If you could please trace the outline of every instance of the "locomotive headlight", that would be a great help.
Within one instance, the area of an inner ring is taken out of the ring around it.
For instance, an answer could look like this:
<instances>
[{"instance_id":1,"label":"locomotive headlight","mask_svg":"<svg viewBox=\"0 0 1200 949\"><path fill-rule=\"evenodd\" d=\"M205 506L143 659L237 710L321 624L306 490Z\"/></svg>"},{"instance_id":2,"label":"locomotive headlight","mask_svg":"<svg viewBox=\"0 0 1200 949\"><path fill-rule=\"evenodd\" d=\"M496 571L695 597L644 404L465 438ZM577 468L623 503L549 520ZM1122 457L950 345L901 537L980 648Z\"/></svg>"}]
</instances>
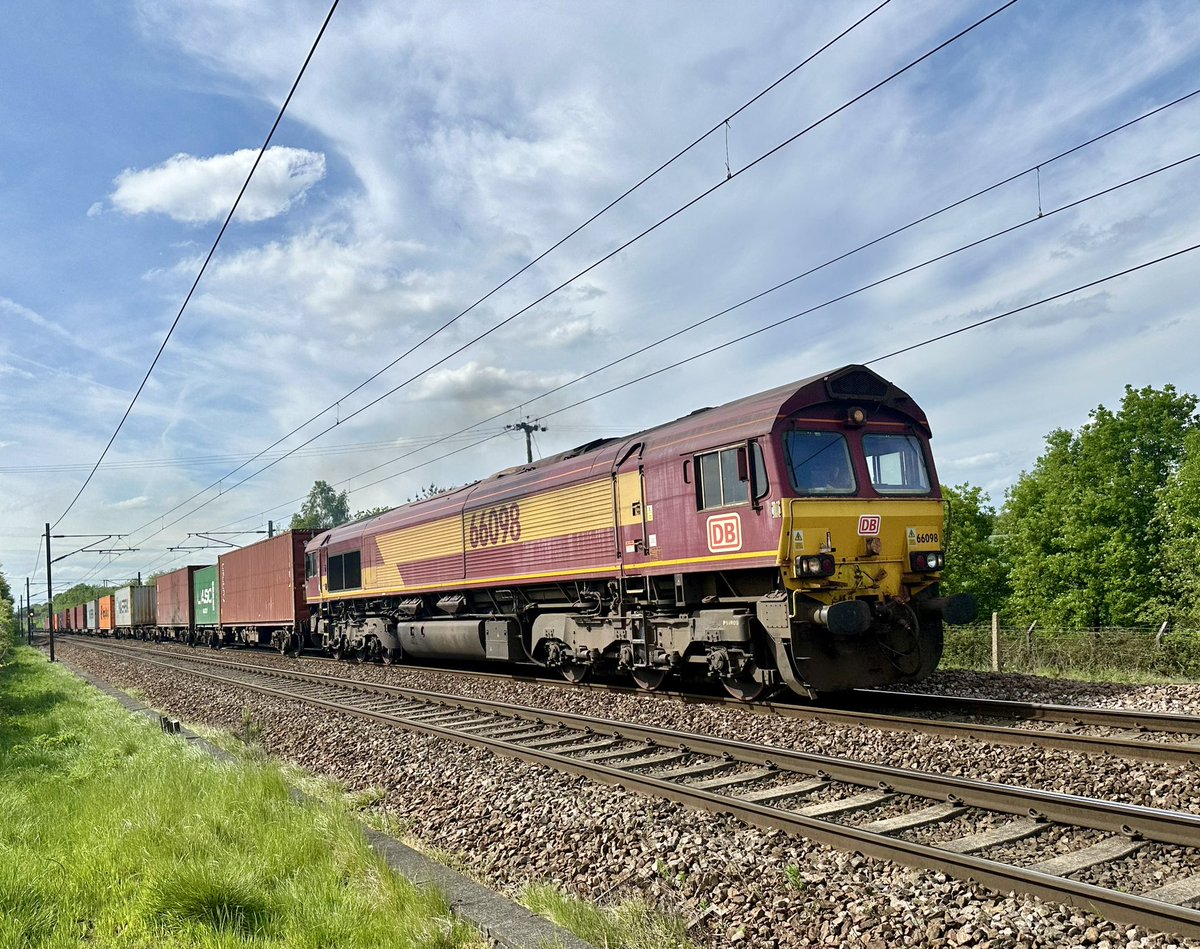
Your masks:
<instances>
[{"instance_id":1,"label":"locomotive headlight","mask_svg":"<svg viewBox=\"0 0 1200 949\"><path fill-rule=\"evenodd\" d=\"M910 563L913 572L930 572L944 569L944 554L940 551L920 551L910 554Z\"/></svg>"},{"instance_id":2,"label":"locomotive headlight","mask_svg":"<svg viewBox=\"0 0 1200 949\"><path fill-rule=\"evenodd\" d=\"M832 556L824 554L817 556L809 556L800 558L797 563L801 575L808 577L823 577L833 575L836 569L836 562Z\"/></svg>"}]
</instances>

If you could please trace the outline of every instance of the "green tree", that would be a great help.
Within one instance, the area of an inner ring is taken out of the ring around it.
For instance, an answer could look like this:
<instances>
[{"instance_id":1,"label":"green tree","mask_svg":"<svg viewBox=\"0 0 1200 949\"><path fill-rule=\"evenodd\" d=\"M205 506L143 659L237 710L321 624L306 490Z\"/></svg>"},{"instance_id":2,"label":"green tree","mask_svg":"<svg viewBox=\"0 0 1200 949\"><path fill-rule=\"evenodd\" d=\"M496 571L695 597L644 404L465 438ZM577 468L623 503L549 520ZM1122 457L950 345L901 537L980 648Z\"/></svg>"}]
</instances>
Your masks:
<instances>
[{"instance_id":1,"label":"green tree","mask_svg":"<svg viewBox=\"0 0 1200 949\"><path fill-rule=\"evenodd\" d=\"M1159 492L1181 463L1188 433L1196 427L1196 397L1167 386L1162 389L1126 387L1118 413L1099 405L1078 434L1059 430L1048 435L1046 451L1009 491L999 519L998 534L1004 556L1011 565L1011 592L1006 610L1023 619L1070 626L1131 625L1153 621L1160 615L1163 593L1161 573L1152 567L1164 541L1161 522L1156 516Z\"/></svg>"},{"instance_id":2,"label":"green tree","mask_svg":"<svg viewBox=\"0 0 1200 949\"><path fill-rule=\"evenodd\" d=\"M313 529L322 530L337 526L350 520L348 491L337 493L325 480L316 480L299 512L293 515L290 524L290 529Z\"/></svg>"},{"instance_id":3,"label":"green tree","mask_svg":"<svg viewBox=\"0 0 1200 949\"><path fill-rule=\"evenodd\" d=\"M8 581L4 573L0 570L0 656L19 636L18 624L14 609L14 603Z\"/></svg>"},{"instance_id":4,"label":"green tree","mask_svg":"<svg viewBox=\"0 0 1200 949\"><path fill-rule=\"evenodd\" d=\"M1163 538L1161 556L1157 558L1159 583L1162 591L1159 606L1162 618L1194 628L1200 628L1200 431L1192 430L1187 437L1183 461L1160 492L1155 519Z\"/></svg>"},{"instance_id":5,"label":"green tree","mask_svg":"<svg viewBox=\"0 0 1200 949\"><path fill-rule=\"evenodd\" d=\"M1008 571L996 535L997 514L990 500L980 487L964 483L956 486L942 486L942 494L949 507L944 533L944 549L947 561L941 586L943 595L970 593L977 598L981 618L1001 609L1008 592Z\"/></svg>"}]
</instances>

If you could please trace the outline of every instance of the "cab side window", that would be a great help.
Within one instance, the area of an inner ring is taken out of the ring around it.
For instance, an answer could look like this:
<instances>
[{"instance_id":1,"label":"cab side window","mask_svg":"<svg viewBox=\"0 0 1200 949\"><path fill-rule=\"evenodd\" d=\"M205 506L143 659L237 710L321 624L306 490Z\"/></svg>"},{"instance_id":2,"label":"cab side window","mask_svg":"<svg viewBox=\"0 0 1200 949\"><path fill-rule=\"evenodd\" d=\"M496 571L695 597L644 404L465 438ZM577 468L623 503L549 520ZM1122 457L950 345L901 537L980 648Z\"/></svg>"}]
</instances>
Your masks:
<instances>
[{"instance_id":1,"label":"cab side window","mask_svg":"<svg viewBox=\"0 0 1200 949\"><path fill-rule=\"evenodd\" d=\"M749 502L749 476L747 470L745 446L737 446L703 454L696 456L697 498L701 510Z\"/></svg>"}]
</instances>

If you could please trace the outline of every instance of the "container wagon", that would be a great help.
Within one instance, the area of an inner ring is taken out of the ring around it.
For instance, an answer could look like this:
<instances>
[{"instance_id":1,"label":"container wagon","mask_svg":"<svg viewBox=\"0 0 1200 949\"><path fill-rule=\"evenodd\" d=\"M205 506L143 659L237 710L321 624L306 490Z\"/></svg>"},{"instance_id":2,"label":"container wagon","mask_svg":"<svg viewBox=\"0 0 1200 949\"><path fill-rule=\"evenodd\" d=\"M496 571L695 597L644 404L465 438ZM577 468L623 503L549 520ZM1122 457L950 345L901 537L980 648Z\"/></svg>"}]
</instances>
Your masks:
<instances>
[{"instance_id":1,"label":"container wagon","mask_svg":"<svg viewBox=\"0 0 1200 949\"><path fill-rule=\"evenodd\" d=\"M149 639L155 628L155 589L151 586L126 586L115 591L115 617L114 624L119 636L126 638Z\"/></svg>"},{"instance_id":2,"label":"container wagon","mask_svg":"<svg viewBox=\"0 0 1200 949\"><path fill-rule=\"evenodd\" d=\"M85 604L86 609L85 628L86 632L90 635L96 635L98 631L98 600L93 600Z\"/></svg>"},{"instance_id":3,"label":"container wagon","mask_svg":"<svg viewBox=\"0 0 1200 949\"><path fill-rule=\"evenodd\" d=\"M218 559L219 623L222 645L235 643L271 645L282 648L289 644L300 645L308 625L309 611L304 589L305 545L320 532L313 530L296 530L283 533L251 545L220 555Z\"/></svg>"},{"instance_id":4,"label":"container wagon","mask_svg":"<svg viewBox=\"0 0 1200 949\"><path fill-rule=\"evenodd\" d=\"M200 565L191 565L160 575L156 580L156 624L159 637L182 642L195 642L196 611L194 578L197 572L205 568Z\"/></svg>"},{"instance_id":5,"label":"container wagon","mask_svg":"<svg viewBox=\"0 0 1200 949\"><path fill-rule=\"evenodd\" d=\"M102 636L108 636L113 634L115 617L115 598L111 594L98 598L98 619L99 623L98 634Z\"/></svg>"},{"instance_id":6,"label":"container wagon","mask_svg":"<svg viewBox=\"0 0 1200 949\"><path fill-rule=\"evenodd\" d=\"M214 646L219 645L222 640L220 625L220 591L218 566L214 564L196 569L192 579L193 587L193 618L196 641L202 641Z\"/></svg>"}]
</instances>

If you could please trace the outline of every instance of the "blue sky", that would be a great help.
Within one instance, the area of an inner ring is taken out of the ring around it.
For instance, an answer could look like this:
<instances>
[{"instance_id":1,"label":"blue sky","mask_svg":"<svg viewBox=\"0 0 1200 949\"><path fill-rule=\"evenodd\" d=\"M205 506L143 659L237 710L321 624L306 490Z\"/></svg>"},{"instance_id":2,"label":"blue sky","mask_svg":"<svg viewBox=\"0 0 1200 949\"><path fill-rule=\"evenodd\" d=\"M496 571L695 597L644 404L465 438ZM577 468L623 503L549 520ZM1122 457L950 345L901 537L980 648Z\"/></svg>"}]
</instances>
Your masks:
<instances>
[{"instance_id":1,"label":"blue sky","mask_svg":"<svg viewBox=\"0 0 1200 949\"><path fill-rule=\"evenodd\" d=\"M72 557L56 567L56 588L212 559L165 551L192 533L285 522L318 477L350 489L352 509L399 503L425 483L460 484L522 460L525 444L515 433L465 448L524 416L546 418L536 446L545 454L889 351L1200 242L1200 159L1061 213L1064 205L1200 152L1200 95L1061 161L1051 156L1200 86L1200 16L1191 2L1020 3L800 138L460 355L450 353L712 186L737 170L995 8L995 3L892 2L615 209L282 447L291 447L421 372L399 391L243 485L262 459L172 513L168 512L328 405L470 304L873 7L875 3L745 4L734 18L721 3L344 3L339 10L212 265L107 460L57 532L125 532L136 554ZM8 11L0 52L0 565L18 585L35 567L42 524L62 516L119 421L181 303L327 9L321 2L110 2L21 4ZM1056 427L1077 428L1096 404L1117 405L1126 383L1200 391L1194 295L1198 256L1190 255L876 365L929 412L942 481L979 483L998 500ZM541 401L537 395L1038 162L1042 176L1028 176ZM1021 222L1028 226L596 401L550 416L558 408ZM474 435L416 449L499 412ZM364 469L416 452L368 477Z\"/></svg>"}]
</instances>

